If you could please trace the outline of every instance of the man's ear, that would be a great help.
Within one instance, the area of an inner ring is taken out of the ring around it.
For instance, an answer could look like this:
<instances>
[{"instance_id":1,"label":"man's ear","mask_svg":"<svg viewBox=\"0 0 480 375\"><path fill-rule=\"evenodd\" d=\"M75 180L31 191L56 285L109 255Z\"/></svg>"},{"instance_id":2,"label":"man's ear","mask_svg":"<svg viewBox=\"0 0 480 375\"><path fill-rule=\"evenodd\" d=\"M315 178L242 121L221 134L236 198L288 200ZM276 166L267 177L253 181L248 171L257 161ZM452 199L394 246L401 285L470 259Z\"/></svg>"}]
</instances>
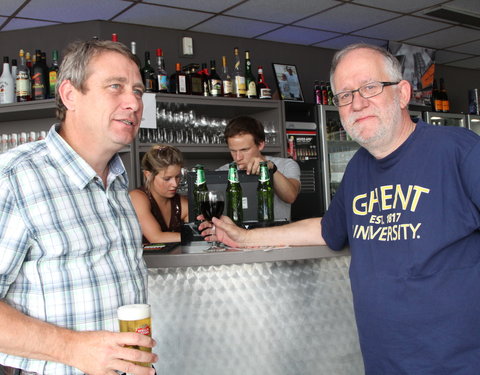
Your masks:
<instances>
[{"instance_id":1,"label":"man's ear","mask_svg":"<svg viewBox=\"0 0 480 375\"><path fill-rule=\"evenodd\" d=\"M406 108L410 102L412 90L410 82L406 80L401 80L398 84L400 91L400 105L402 109Z\"/></svg>"},{"instance_id":2,"label":"man's ear","mask_svg":"<svg viewBox=\"0 0 480 375\"><path fill-rule=\"evenodd\" d=\"M264 148L265 146L265 141L263 141L259 143L258 147L261 152Z\"/></svg>"},{"instance_id":3,"label":"man's ear","mask_svg":"<svg viewBox=\"0 0 480 375\"><path fill-rule=\"evenodd\" d=\"M70 80L63 80L58 89L58 92L62 100L62 102L68 110L75 110L75 99L78 92L71 83Z\"/></svg>"}]
</instances>

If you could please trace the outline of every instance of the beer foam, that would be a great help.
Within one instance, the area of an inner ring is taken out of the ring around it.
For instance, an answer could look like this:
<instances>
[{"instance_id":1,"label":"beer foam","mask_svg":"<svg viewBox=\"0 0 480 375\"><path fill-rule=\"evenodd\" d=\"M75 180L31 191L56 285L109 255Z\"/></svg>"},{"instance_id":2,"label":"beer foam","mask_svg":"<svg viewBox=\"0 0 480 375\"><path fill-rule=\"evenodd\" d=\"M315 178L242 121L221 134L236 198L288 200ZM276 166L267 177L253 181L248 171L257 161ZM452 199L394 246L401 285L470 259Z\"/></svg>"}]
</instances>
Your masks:
<instances>
[{"instance_id":1,"label":"beer foam","mask_svg":"<svg viewBox=\"0 0 480 375\"><path fill-rule=\"evenodd\" d=\"M125 305L118 308L117 312L119 320L127 321L131 321L144 319L150 317L150 305L146 304L131 304L129 305Z\"/></svg>"}]
</instances>

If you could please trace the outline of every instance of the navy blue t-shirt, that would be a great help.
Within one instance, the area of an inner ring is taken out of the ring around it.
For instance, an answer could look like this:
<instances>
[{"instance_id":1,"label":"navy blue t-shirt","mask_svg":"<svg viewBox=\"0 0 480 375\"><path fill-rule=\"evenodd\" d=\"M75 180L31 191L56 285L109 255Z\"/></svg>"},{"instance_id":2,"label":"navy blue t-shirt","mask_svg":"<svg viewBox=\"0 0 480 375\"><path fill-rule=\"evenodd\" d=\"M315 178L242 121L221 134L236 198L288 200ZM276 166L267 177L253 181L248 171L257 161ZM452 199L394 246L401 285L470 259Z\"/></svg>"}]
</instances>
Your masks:
<instances>
[{"instance_id":1,"label":"navy blue t-shirt","mask_svg":"<svg viewBox=\"0 0 480 375\"><path fill-rule=\"evenodd\" d=\"M367 374L476 375L480 373L480 137L467 129L435 126L419 121L414 132L402 146L383 159L377 160L362 147L353 157L346 170L342 183L322 221L322 233L329 247L339 250L348 244L352 253L350 274L358 331Z\"/></svg>"}]
</instances>

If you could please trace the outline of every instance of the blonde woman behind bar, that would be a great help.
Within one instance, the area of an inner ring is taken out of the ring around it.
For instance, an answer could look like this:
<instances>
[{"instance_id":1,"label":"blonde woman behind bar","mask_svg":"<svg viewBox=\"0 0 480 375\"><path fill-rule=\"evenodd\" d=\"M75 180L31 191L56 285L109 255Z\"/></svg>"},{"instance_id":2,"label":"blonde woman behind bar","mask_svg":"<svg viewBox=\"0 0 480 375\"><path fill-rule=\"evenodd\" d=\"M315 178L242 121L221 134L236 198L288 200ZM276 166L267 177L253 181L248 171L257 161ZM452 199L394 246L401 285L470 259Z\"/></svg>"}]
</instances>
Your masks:
<instances>
[{"instance_id":1,"label":"blonde woman behind bar","mask_svg":"<svg viewBox=\"0 0 480 375\"><path fill-rule=\"evenodd\" d=\"M187 197L179 195L177 191L179 186L183 164L183 157L180 151L176 147L160 144L152 147L144 156L141 163L144 179L144 186L130 192L130 196L141 226L144 243L180 242L180 234L181 224L188 219L188 201Z\"/></svg>"}]
</instances>

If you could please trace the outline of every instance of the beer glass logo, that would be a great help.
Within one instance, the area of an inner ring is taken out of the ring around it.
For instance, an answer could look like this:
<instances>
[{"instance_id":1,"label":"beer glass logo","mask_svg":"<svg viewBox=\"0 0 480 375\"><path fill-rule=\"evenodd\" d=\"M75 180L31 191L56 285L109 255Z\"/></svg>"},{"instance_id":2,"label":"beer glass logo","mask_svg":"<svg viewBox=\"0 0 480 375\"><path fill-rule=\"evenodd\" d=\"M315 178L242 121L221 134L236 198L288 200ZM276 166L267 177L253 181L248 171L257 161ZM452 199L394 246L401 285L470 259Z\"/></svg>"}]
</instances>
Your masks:
<instances>
[{"instance_id":1,"label":"beer glass logo","mask_svg":"<svg viewBox=\"0 0 480 375\"><path fill-rule=\"evenodd\" d=\"M136 329L136 333L141 333L139 334L150 336L151 334L150 326L145 324L141 326Z\"/></svg>"}]
</instances>

